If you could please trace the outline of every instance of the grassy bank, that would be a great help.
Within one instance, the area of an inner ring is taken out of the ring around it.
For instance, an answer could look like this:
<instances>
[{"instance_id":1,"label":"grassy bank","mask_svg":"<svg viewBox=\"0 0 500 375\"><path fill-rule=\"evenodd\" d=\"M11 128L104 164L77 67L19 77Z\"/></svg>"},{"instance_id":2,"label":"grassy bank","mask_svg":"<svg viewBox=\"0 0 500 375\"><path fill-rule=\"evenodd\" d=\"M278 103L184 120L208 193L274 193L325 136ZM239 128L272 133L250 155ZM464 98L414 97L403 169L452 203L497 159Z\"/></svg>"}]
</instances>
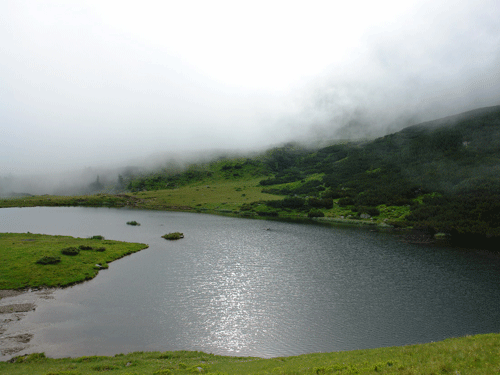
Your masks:
<instances>
[{"instance_id":1,"label":"grassy bank","mask_svg":"<svg viewBox=\"0 0 500 375\"><path fill-rule=\"evenodd\" d=\"M0 374L21 374L66 375L107 373L114 374L188 374L192 373L219 374L399 374L403 375L432 374L497 374L500 370L500 334L487 334L445 340L440 342L416 345L341 352L308 354L297 356L266 359L247 357L218 356L199 352L180 351L176 352L139 352L111 357L98 356L75 358L53 359L47 358L42 354L34 354L15 358L12 363L0 362Z\"/></svg>"},{"instance_id":2,"label":"grassy bank","mask_svg":"<svg viewBox=\"0 0 500 375\"><path fill-rule=\"evenodd\" d=\"M144 244L119 242L102 239L86 239L63 236L54 236L26 233L0 233L0 289L18 289L30 287L61 287L81 282L95 277L100 269L107 268L109 262L148 247Z\"/></svg>"},{"instance_id":3,"label":"grassy bank","mask_svg":"<svg viewBox=\"0 0 500 375\"><path fill-rule=\"evenodd\" d=\"M105 194L99 194L84 196L37 196L17 198L0 199L0 208L48 206L56 207L67 206L132 208L142 209L227 214L246 217L262 217L307 218L309 210L289 208L276 208L269 206L266 202L283 200L283 196L261 192L263 187L259 185L260 178L254 178L245 180L221 179L212 178L192 182L174 189L163 189L115 195ZM379 205L380 214L376 217L365 220L359 218L358 212L353 211L353 207L338 206L338 199L334 199L332 208L319 208L328 222L333 222L353 224L379 224L392 223L404 220L405 216L410 213L409 207ZM289 184L283 184L279 187L286 188Z\"/></svg>"},{"instance_id":4,"label":"grassy bank","mask_svg":"<svg viewBox=\"0 0 500 375\"><path fill-rule=\"evenodd\" d=\"M260 184L264 180L268 180L270 175L261 161L236 158L216 161L202 165L192 165L184 172L170 175L166 172L138 177L129 184L132 192L117 194L99 194L76 196L26 196L14 198L0 199L0 207L69 206L132 208L143 209L210 213L251 217L309 218L312 210L331 223L338 222L353 224L376 224L385 225L397 222L403 223L410 210L409 205L391 206L381 204L376 208L378 213L367 218L360 217L362 212L353 205L342 204L340 197L330 198L327 207L319 197L319 191L314 193L304 187L320 184L324 173L313 173L299 180L280 183L281 178L271 186ZM287 205L287 196L293 192L296 200L301 200L300 204L293 202ZM276 203L284 200L284 204Z\"/></svg>"}]
</instances>

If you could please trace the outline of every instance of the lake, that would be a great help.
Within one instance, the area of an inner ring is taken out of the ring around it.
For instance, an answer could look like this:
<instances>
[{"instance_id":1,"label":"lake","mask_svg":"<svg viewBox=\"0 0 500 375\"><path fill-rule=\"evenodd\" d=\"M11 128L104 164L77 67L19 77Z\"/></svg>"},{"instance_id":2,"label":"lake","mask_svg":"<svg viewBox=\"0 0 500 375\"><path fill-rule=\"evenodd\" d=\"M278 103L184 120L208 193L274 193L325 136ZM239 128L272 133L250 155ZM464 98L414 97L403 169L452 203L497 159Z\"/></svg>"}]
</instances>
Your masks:
<instances>
[{"instance_id":1,"label":"lake","mask_svg":"<svg viewBox=\"0 0 500 375\"><path fill-rule=\"evenodd\" d=\"M203 214L99 208L67 208L38 207L0 209L0 232L26 232L83 237L102 235L108 239L147 243L149 248L111 263L109 269L100 271L95 279L72 287L55 291L50 299L36 297L37 308L19 321L11 324L3 336L24 333L33 334L28 348L15 355L40 351L51 357L106 355L135 351L197 350L216 354L270 357L430 342L465 335L500 331L500 259L487 253L405 243L399 236L361 228L324 226L226 217ZM185 238L178 241L166 241L160 236L175 231L184 232ZM133 219L142 225L134 227L125 223ZM6 297L0 304L9 303Z\"/></svg>"}]
</instances>

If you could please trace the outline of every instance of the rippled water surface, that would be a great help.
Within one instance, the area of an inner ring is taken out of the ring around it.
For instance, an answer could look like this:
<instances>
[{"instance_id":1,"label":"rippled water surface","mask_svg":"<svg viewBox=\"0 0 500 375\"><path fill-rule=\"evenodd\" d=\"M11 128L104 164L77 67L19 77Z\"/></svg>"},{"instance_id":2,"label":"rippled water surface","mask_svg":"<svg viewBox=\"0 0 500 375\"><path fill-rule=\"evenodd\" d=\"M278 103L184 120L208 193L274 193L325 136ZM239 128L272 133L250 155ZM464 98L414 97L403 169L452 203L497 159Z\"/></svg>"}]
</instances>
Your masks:
<instances>
[{"instance_id":1,"label":"rippled water surface","mask_svg":"<svg viewBox=\"0 0 500 375\"><path fill-rule=\"evenodd\" d=\"M54 292L54 299L38 299L36 310L8 329L34 334L29 348L23 352L43 352L52 357L101 354L106 355L132 351L199 350L220 354L272 357L323 351L333 351L428 342L461 335L500 331L500 262L498 258L475 252L408 244L391 235L355 228L340 228L195 214L98 208L0 208L0 232L27 232L87 237L98 234L110 239L148 243L150 248L113 262L92 281ZM184 232L185 238L178 241L165 241L160 235L174 231ZM132 219L142 223L137 228L125 224Z\"/></svg>"}]
</instances>

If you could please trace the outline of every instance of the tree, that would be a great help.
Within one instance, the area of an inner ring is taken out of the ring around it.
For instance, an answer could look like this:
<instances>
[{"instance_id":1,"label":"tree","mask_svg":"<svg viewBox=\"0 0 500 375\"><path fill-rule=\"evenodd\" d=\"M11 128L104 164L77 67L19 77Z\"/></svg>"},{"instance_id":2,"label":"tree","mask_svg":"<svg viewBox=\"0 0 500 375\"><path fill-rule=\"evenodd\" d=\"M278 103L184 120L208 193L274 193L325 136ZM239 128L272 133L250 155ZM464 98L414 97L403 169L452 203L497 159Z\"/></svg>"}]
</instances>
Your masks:
<instances>
[{"instance_id":1,"label":"tree","mask_svg":"<svg viewBox=\"0 0 500 375\"><path fill-rule=\"evenodd\" d=\"M99 180L99 175L97 175L96 181L90 184L89 187L91 190L92 191L97 191L102 190L104 186Z\"/></svg>"}]
</instances>

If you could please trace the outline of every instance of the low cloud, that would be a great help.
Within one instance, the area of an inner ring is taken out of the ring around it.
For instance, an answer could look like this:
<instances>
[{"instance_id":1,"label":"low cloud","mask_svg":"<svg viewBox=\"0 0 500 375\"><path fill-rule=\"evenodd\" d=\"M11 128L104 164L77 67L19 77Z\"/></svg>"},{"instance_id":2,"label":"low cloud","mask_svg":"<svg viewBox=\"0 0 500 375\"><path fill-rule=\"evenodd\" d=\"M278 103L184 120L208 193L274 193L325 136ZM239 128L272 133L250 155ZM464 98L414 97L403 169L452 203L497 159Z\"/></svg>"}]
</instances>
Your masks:
<instances>
[{"instance_id":1,"label":"low cloud","mask_svg":"<svg viewBox=\"0 0 500 375\"><path fill-rule=\"evenodd\" d=\"M300 141L315 144L337 139L374 137L398 130L409 125L481 107L500 104L500 5L494 0L379 2L354 1L348 4L318 1L299 6L286 2L255 2L250 6L215 1L208 6L203 1L176 5L147 2L143 4L84 1L70 3L54 0L35 4L28 1L7 1L0 5L0 41L3 45L0 62L0 177L60 174L64 171L81 171L87 168L117 171L127 165L143 167L173 159L191 160L190 155L207 156L210 150L235 150L246 153L289 141Z\"/></svg>"}]
</instances>

